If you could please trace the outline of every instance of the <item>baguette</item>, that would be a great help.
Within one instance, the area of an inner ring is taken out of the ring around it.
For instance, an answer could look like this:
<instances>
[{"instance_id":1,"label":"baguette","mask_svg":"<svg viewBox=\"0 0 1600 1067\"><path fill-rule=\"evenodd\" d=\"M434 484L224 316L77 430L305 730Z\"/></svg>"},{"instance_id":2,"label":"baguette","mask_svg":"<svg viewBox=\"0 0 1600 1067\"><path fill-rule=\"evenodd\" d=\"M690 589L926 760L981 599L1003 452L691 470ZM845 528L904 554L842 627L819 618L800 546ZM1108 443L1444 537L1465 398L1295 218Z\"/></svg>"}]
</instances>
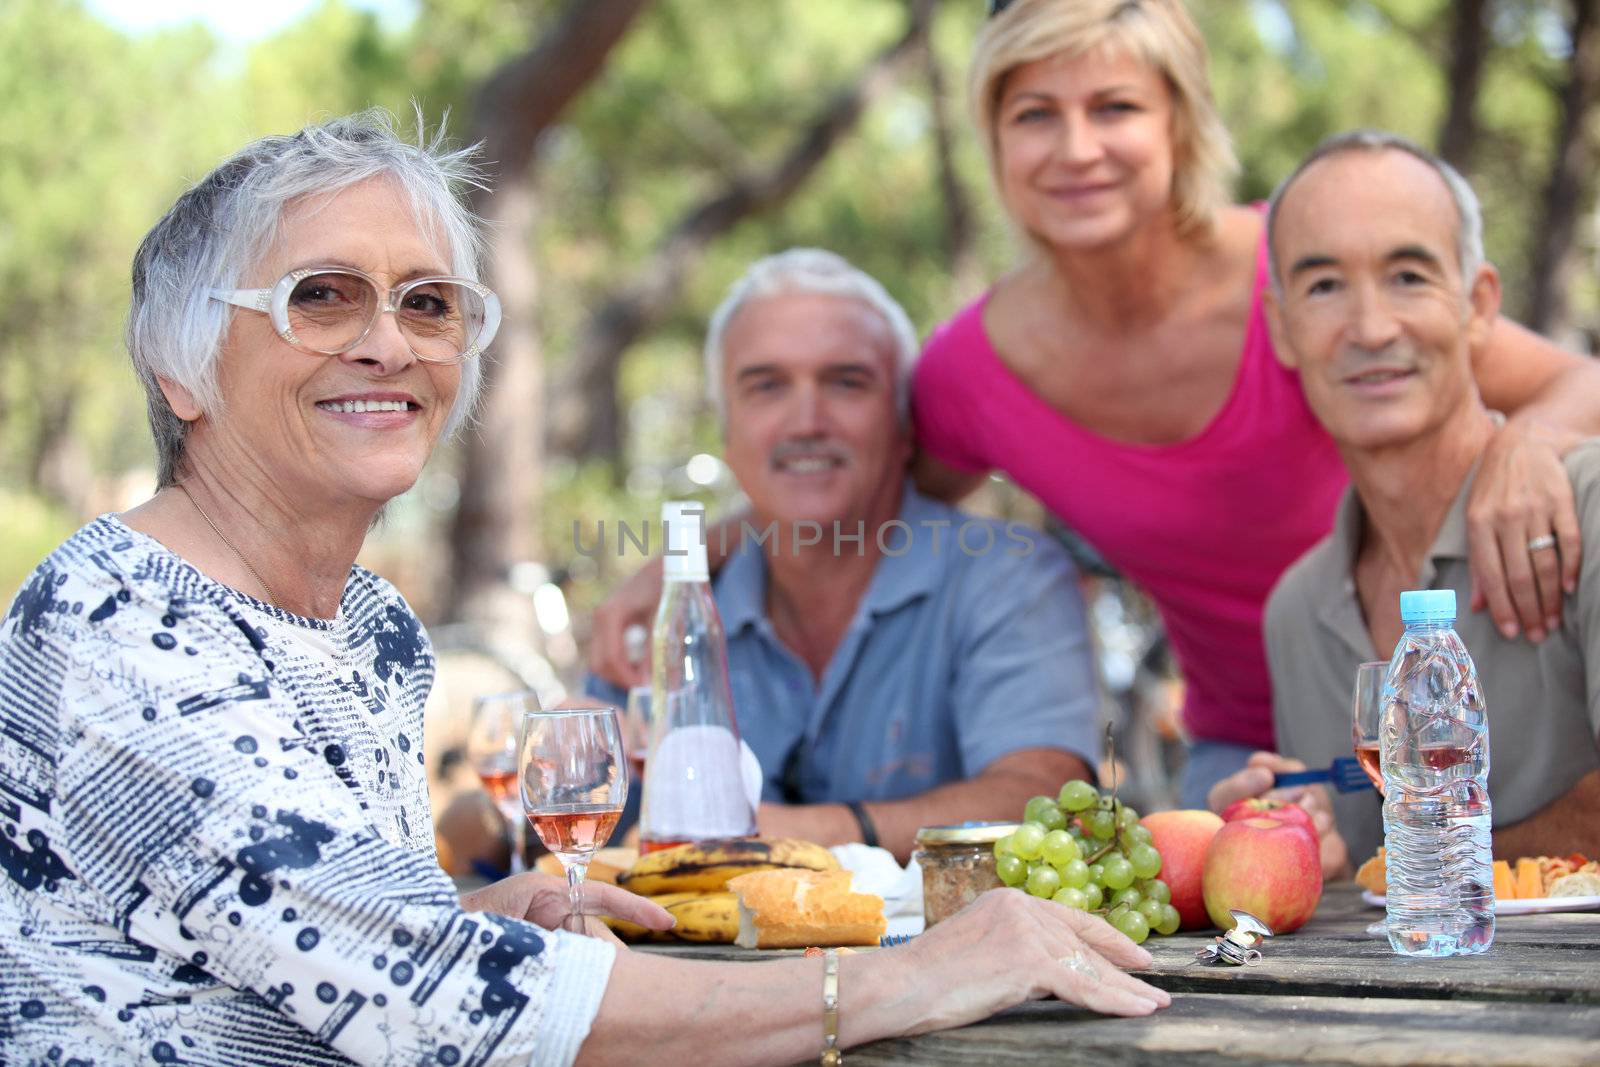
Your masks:
<instances>
[{"instance_id":1,"label":"baguette","mask_svg":"<svg viewBox=\"0 0 1600 1067\"><path fill-rule=\"evenodd\" d=\"M739 897L739 932L734 943L747 948L803 948L814 946L877 945L886 928L882 897L851 892L851 872L784 869L748 873L729 880L728 885Z\"/></svg>"}]
</instances>

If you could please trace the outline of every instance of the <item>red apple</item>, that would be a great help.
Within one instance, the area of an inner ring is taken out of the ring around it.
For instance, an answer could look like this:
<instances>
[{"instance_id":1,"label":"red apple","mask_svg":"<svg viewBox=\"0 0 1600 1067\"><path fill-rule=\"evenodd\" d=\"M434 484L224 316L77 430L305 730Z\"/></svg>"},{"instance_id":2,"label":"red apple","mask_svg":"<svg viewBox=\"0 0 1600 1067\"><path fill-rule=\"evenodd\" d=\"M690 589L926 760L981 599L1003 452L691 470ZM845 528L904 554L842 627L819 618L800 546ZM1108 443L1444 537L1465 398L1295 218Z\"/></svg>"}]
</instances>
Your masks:
<instances>
[{"instance_id":1,"label":"red apple","mask_svg":"<svg viewBox=\"0 0 1600 1067\"><path fill-rule=\"evenodd\" d=\"M1322 892L1322 872L1317 841L1297 825L1277 818L1244 818L1224 824L1207 849L1203 871L1203 893L1206 912L1221 930L1232 927L1231 910L1238 909L1254 915L1279 935L1301 927L1315 911Z\"/></svg>"},{"instance_id":2,"label":"red apple","mask_svg":"<svg viewBox=\"0 0 1600 1067\"><path fill-rule=\"evenodd\" d=\"M1271 818L1301 826L1320 848L1320 841L1315 824L1309 812L1299 804L1286 802L1280 799L1263 797L1254 797L1237 801L1222 810L1221 817L1225 823L1253 817Z\"/></svg>"},{"instance_id":3,"label":"red apple","mask_svg":"<svg viewBox=\"0 0 1600 1067\"><path fill-rule=\"evenodd\" d=\"M1140 823L1152 833L1152 843L1161 854L1162 868L1159 877L1171 887L1171 902L1180 915L1182 929L1203 929L1210 925L1203 898L1202 877L1207 850L1213 838L1225 825L1217 814L1204 810L1177 810L1153 813L1144 817Z\"/></svg>"}]
</instances>

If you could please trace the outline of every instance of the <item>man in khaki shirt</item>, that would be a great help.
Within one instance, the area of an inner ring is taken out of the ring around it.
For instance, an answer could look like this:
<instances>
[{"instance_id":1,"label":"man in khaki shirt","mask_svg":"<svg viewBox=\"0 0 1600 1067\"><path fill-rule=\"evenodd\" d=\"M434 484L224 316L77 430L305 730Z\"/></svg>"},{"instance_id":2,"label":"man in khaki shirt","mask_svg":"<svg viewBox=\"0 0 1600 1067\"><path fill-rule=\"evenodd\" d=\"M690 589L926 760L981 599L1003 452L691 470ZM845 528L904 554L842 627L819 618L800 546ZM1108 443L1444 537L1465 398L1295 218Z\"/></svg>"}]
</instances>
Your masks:
<instances>
[{"instance_id":1,"label":"man in khaki shirt","mask_svg":"<svg viewBox=\"0 0 1600 1067\"><path fill-rule=\"evenodd\" d=\"M1480 400L1471 366L1499 310L1499 276L1482 258L1481 222L1473 193L1460 176L1430 154L1391 135L1363 132L1325 141L1275 194L1268 224L1273 286L1265 307L1278 357L1299 372L1307 401L1336 442L1353 480L1331 532L1285 573L1268 601L1265 626L1279 754L1257 753L1250 766L1213 789L1212 807L1268 791L1273 773L1352 755L1351 697L1356 668L1363 661L1388 658L1402 631L1397 600L1406 588L1453 588L1463 609L1471 604L1466 499L1497 418ZM1475 660L1488 709L1495 855L1600 854L1600 552L1591 549L1563 603L1550 605L1545 628L1523 640L1499 634L1487 613L1463 610L1455 626ZM1570 442L1564 461L1576 498L1580 530L1528 529L1529 571L1557 568L1561 553L1600 543L1600 441ZM1327 798L1320 790L1304 799L1324 830L1323 863L1330 875L1368 857L1382 841L1380 798L1373 791L1333 797L1334 829L1325 818Z\"/></svg>"}]
</instances>

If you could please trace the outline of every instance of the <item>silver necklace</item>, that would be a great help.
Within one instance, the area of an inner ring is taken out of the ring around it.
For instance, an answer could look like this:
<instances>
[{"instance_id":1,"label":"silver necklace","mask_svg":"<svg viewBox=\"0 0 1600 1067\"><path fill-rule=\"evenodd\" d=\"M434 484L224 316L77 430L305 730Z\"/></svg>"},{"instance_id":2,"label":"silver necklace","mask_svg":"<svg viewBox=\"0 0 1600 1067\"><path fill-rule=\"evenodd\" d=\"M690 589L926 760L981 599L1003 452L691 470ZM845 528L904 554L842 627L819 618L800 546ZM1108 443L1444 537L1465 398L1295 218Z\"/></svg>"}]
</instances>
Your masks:
<instances>
[{"instance_id":1,"label":"silver necklace","mask_svg":"<svg viewBox=\"0 0 1600 1067\"><path fill-rule=\"evenodd\" d=\"M276 608L280 606L271 587L244 555L226 536L198 503L183 483L176 483L176 487L183 493L190 503L212 531L232 553L267 594L267 602Z\"/></svg>"}]
</instances>

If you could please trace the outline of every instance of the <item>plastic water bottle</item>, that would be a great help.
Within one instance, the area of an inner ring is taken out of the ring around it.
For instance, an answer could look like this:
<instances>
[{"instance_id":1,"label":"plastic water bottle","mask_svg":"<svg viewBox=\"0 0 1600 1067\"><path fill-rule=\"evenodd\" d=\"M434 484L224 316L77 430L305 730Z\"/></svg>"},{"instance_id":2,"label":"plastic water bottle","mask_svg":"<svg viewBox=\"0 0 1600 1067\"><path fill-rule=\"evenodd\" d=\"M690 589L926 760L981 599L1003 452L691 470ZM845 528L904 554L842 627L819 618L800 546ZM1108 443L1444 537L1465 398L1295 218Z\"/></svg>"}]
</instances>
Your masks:
<instances>
[{"instance_id":1,"label":"plastic water bottle","mask_svg":"<svg viewBox=\"0 0 1600 1067\"><path fill-rule=\"evenodd\" d=\"M1491 809L1487 788L1489 741L1484 700L1471 656L1454 630L1456 599L1452 589L1402 592L1399 605L1405 629L1390 662L1385 680L1381 729L1381 762L1385 793L1383 809L1387 855L1387 932L1393 951L1405 956L1444 956L1484 952L1491 945L1495 927L1492 882Z\"/></svg>"},{"instance_id":2,"label":"plastic water bottle","mask_svg":"<svg viewBox=\"0 0 1600 1067\"><path fill-rule=\"evenodd\" d=\"M702 504L672 500L662 507L664 586L653 628L652 665L652 728L641 811L641 850L649 851L698 840L755 834L755 812L746 788L728 672L725 634L709 580Z\"/></svg>"}]
</instances>

